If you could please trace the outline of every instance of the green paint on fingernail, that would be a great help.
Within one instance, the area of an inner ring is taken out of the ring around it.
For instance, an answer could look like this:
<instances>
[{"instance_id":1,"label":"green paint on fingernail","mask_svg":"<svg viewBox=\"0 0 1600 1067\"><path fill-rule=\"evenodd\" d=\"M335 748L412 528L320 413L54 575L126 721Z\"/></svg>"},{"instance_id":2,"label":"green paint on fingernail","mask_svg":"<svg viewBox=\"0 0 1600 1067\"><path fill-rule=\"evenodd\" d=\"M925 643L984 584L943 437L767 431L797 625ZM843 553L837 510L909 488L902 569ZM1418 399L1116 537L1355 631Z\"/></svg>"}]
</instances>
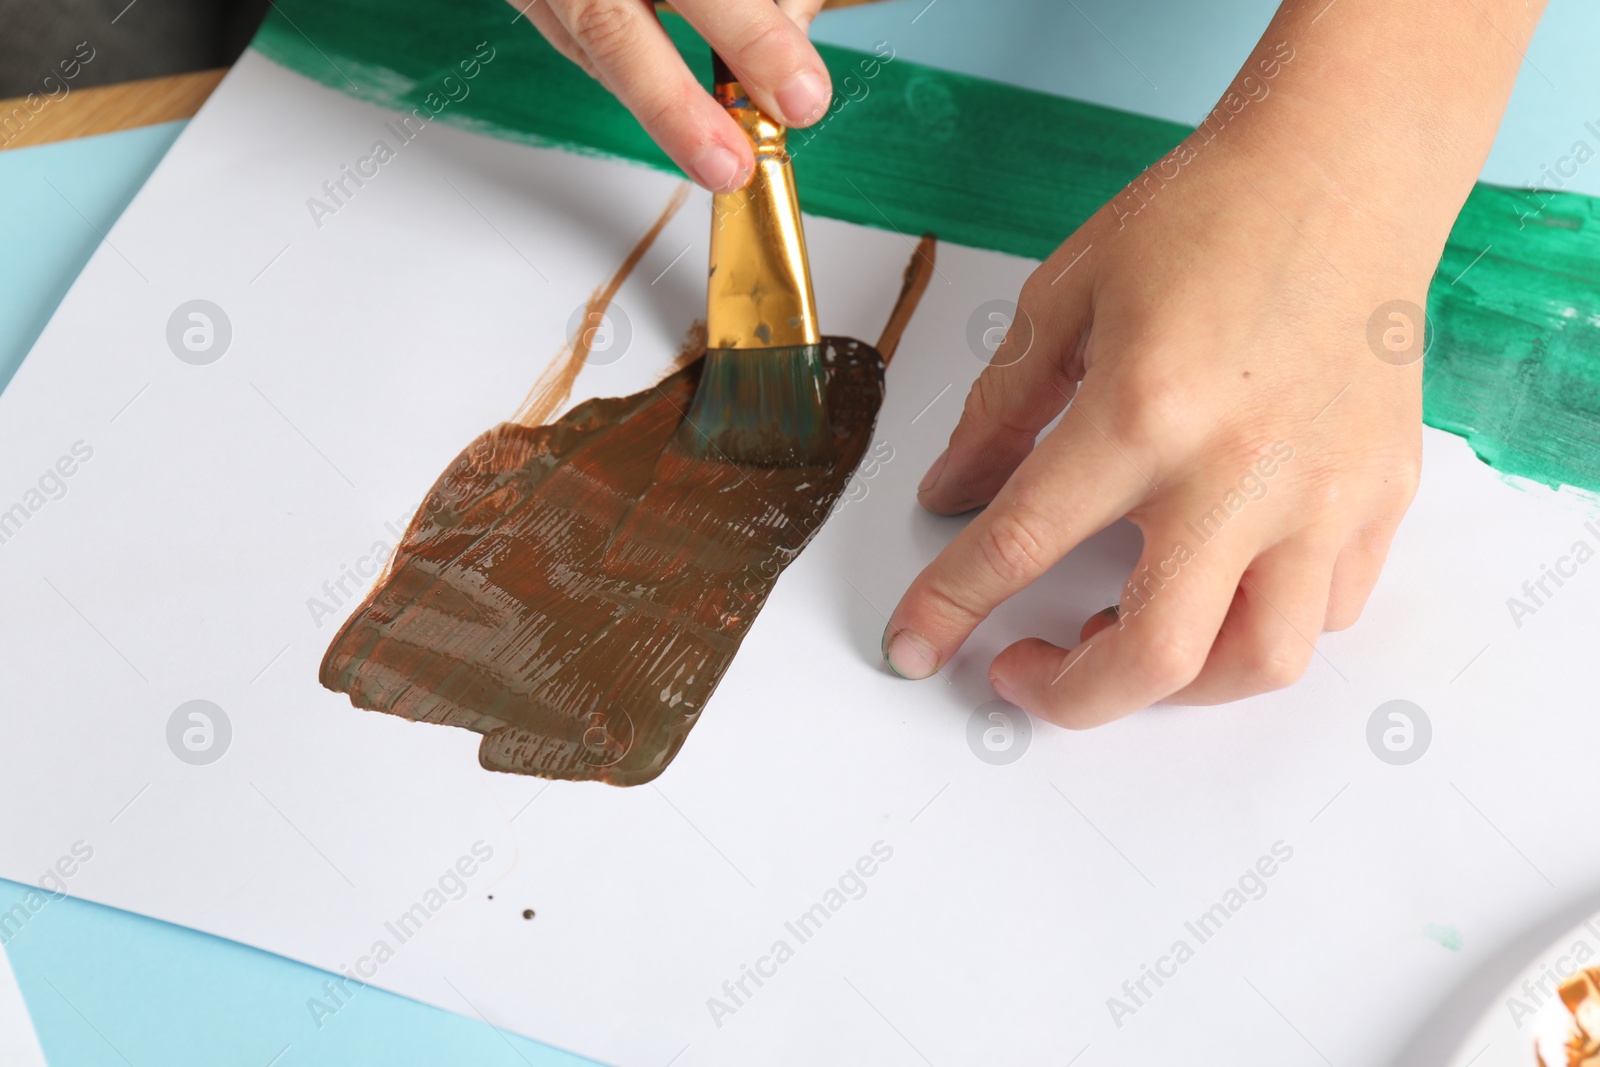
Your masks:
<instances>
[{"instance_id":1,"label":"green paint on fingernail","mask_svg":"<svg viewBox=\"0 0 1600 1067\"><path fill-rule=\"evenodd\" d=\"M905 678L895 667L890 656L889 648L891 640L890 624L887 623L880 639L880 650L885 664L896 677Z\"/></svg>"}]
</instances>

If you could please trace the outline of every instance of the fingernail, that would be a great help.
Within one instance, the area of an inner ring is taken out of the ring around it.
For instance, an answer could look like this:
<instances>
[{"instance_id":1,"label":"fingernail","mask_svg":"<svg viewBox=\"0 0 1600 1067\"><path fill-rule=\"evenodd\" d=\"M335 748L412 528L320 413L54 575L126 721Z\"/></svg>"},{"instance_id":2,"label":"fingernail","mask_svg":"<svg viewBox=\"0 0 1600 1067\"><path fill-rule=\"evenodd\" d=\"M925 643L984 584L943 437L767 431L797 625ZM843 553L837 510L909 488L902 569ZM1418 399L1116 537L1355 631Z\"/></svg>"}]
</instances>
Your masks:
<instances>
[{"instance_id":1,"label":"fingernail","mask_svg":"<svg viewBox=\"0 0 1600 1067\"><path fill-rule=\"evenodd\" d=\"M690 172L702 185L714 191L722 191L737 187L736 183L740 170L739 157L730 149L718 143L713 143L703 148L690 160Z\"/></svg>"},{"instance_id":2,"label":"fingernail","mask_svg":"<svg viewBox=\"0 0 1600 1067\"><path fill-rule=\"evenodd\" d=\"M827 84L817 73L807 70L794 76L775 92L775 99L788 125L795 126L805 126L816 120L828 105L830 93Z\"/></svg>"},{"instance_id":3,"label":"fingernail","mask_svg":"<svg viewBox=\"0 0 1600 1067\"><path fill-rule=\"evenodd\" d=\"M1098 614L1104 616L1113 621L1117 620L1119 615L1119 605L1113 604L1103 609Z\"/></svg>"},{"instance_id":4,"label":"fingernail","mask_svg":"<svg viewBox=\"0 0 1600 1067\"><path fill-rule=\"evenodd\" d=\"M945 467L948 459L948 448L936 458L936 459L925 474L918 486L917 493L924 493L932 489L937 482Z\"/></svg>"},{"instance_id":5,"label":"fingernail","mask_svg":"<svg viewBox=\"0 0 1600 1067\"><path fill-rule=\"evenodd\" d=\"M1003 700L1017 707L1022 707L1011 685L1000 675L992 673L990 677L991 685L997 695Z\"/></svg>"},{"instance_id":6,"label":"fingernail","mask_svg":"<svg viewBox=\"0 0 1600 1067\"><path fill-rule=\"evenodd\" d=\"M902 629L886 635L887 639L884 648L885 662L898 677L909 680L919 680L935 674L939 666L937 652L924 638L912 631Z\"/></svg>"}]
</instances>

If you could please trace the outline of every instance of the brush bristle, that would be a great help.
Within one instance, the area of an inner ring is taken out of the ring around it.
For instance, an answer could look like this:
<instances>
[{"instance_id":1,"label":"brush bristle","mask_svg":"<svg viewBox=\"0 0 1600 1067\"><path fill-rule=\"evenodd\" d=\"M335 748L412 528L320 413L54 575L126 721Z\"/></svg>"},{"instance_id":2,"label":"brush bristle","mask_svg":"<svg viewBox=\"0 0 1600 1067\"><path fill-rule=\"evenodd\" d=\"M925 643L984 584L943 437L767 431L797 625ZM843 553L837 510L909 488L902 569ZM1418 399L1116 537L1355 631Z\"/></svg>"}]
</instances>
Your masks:
<instances>
[{"instance_id":1,"label":"brush bristle","mask_svg":"<svg viewBox=\"0 0 1600 1067\"><path fill-rule=\"evenodd\" d=\"M832 432L826 406L826 376L822 343L767 349L715 349L707 351L693 403L678 434L682 447L696 456L758 466L803 466L830 462L832 450Z\"/></svg>"}]
</instances>

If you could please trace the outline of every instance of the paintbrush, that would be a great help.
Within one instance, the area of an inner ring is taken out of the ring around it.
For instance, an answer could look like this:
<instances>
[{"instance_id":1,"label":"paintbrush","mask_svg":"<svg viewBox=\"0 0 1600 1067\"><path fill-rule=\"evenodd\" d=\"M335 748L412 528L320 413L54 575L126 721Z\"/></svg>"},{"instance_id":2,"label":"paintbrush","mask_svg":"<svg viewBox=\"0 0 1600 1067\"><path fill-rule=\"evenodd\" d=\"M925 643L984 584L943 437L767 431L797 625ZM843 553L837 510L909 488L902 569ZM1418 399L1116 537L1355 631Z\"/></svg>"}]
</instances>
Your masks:
<instances>
[{"instance_id":1,"label":"paintbrush","mask_svg":"<svg viewBox=\"0 0 1600 1067\"><path fill-rule=\"evenodd\" d=\"M707 350L694 400L678 435L680 446L699 456L761 466L797 466L830 461L833 438L825 403L825 369L798 201L784 127L759 110L721 59L713 53L714 94L751 140L756 163L750 182L738 191L714 194L708 280Z\"/></svg>"}]
</instances>

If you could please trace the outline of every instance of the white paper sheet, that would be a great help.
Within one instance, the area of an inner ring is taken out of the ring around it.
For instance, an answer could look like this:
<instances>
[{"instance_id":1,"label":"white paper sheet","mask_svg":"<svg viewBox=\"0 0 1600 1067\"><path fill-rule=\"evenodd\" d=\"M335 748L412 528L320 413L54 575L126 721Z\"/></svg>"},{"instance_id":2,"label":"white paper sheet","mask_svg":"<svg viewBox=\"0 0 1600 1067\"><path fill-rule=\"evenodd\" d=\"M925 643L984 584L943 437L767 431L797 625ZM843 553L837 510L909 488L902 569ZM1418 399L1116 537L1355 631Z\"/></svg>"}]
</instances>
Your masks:
<instances>
[{"instance_id":1,"label":"white paper sheet","mask_svg":"<svg viewBox=\"0 0 1600 1067\"><path fill-rule=\"evenodd\" d=\"M628 790L490 774L477 767L475 734L360 711L316 683L319 657L351 604L317 623L307 603L393 534L440 471L474 435L508 415L566 337L568 320L659 213L677 183L645 170L430 127L316 228L305 202L384 136L389 114L310 84L251 53L241 61L117 223L0 401L0 511L23 499L65 455L74 474L0 546L0 623L11 742L0 750L0 801L35 814L0 838L0 876L31 878L83 843L93 851L65 880L73 894L205 930L326 967L623 1067L1001 1062L1014 1065L1118 1062L1387 1064L1487 948L1600 883L1600 849L1578 847L1561 813L1589 803L1599 729L1591 623L1600 607L1600 563L1590 564L1517 628L1505 600L1588 532L1580 499L1507 485L1454 437L1427 432L1425 481L1361 626L1323 639L1307 677L1292 690L1217 709L1154 709L1086 734L1036 724L1022 759L991 766L967 744L993 654L1028 633L1070 643L1082 618L1113 600L1139 546L1125 525L1099 535L988 622L938 680L902 683L877 662L885 611L960 523L919 512L912 488L944 442L979 363L963 340L972 308L1016 293L1030 262L949 245L893 365L876 437L894 453L783 577L687 745L657 783ZM630 392L656 375L702 302L707 200L693 196L617 297L634 330L627 356L582 376L578 396ZM812 219L808 231L825 331L876 338L912 248L900 234ZM1424 708L1433 738L1421 760L1394 767L1367 748L1368 718L1393 698ZM222 307L232 327L228 351L208 366L180 361L166 339L173 310L199 298ZM169 721L192 699L223 708L231 736L215 763L186 763L169 748ZM1277 847L1272 876L1203 944L1187 928ZM804 943L787 928L876 850L872 872ZM464 856L472 876L402 942L387 925L437 889ZM1173 972L1133 996L1146 964ZM746 966L771 972L733 1001ZM383 940L394 954L375 970L361 962ZM1460 952L1427 931L1461 931ZM1161 962L1184 939L1193 958Z\"/></svg>"},{"instance_id":2,"label":"white paper sheet","mask_svg":"<svg viewBox=\"0 0 1600 1067\"><path fill-rule=\"evenodd\" d=\"M0 950L0 1063L8 1067L46 1067L46 1062L25 1003L5 951Z\"/></svg>"}]
</instances>

